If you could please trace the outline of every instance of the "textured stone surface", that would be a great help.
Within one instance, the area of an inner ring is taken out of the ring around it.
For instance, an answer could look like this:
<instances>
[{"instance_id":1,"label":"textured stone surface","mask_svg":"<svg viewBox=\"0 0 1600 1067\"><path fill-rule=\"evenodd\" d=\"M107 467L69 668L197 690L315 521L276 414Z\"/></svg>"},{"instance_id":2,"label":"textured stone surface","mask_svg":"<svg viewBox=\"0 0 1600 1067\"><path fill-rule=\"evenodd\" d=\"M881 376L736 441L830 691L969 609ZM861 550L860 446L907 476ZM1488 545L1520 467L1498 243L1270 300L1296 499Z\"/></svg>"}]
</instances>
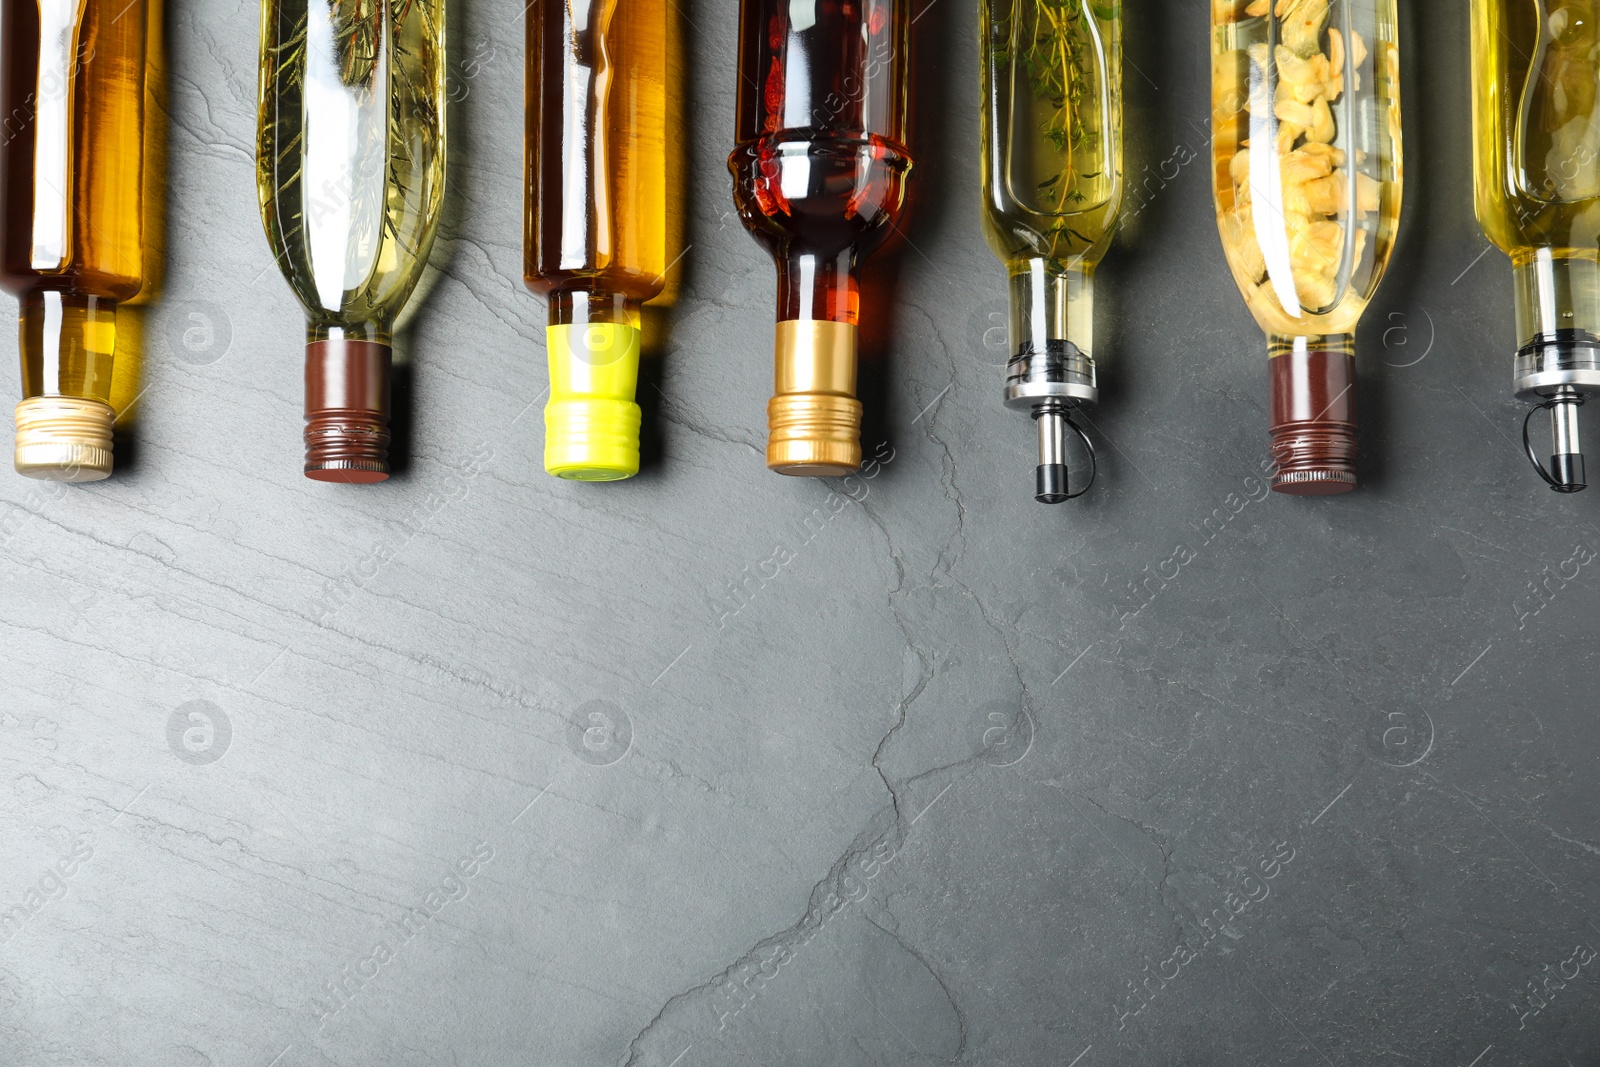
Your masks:
<instances>
[{"instance_id":1,"label":"textured stone surface","mask_svg":"<svg viewBox=\"0 0 1600 1067\"><path fill-rule=\"evenodd\" d=\"M199 2L172 10L167 271L145 312L135 423L112 482L61 490L3 476L0 904L41 903L0 947L0 1064L13 1065L613 1064L617 1065L1208 1064L1594 1064L1600 1051L1600 960L1571 977L1579 944L1600 947L1595 708L1600 573L1586 565L1539 609L1531 588L1600 542L1600 492L1562 500L1542 487L1518 453L1508 263L1484 244L1470 213L1465 12L1407 8L1407 210L1398 258L1361 334L1364 489L1333 501L1247 500L1265 448L1265 348L1227 273L1208 205L1205 4L1130 4L1129 169L1159 175L1102 275L1102 484L1055 510L1031 502L1030 426L999 405L998 350L983 337L1003 308L1004 280L978 233L975 3L938 0L922 16L915 219L887 301L867 310L889 347L867 370L873 479L834 484L780 479L761 469L773 271L731 213L722 161L731 143L734 18L728 3L695 0L686 279L645 398L653 452L642 478L611 487L560 485L540 472L543 309L520 284L521 31L517 4L456 4L449 215L404 349L414 366L403 472L374 489L319 486L300 477L300 311L274 269L256 216L252 172L256 9ZM1145 607L1134 589L1181 547L1194 555ZM346 1003L323 991L351 974Z\"/></svg>"}]
</instances>

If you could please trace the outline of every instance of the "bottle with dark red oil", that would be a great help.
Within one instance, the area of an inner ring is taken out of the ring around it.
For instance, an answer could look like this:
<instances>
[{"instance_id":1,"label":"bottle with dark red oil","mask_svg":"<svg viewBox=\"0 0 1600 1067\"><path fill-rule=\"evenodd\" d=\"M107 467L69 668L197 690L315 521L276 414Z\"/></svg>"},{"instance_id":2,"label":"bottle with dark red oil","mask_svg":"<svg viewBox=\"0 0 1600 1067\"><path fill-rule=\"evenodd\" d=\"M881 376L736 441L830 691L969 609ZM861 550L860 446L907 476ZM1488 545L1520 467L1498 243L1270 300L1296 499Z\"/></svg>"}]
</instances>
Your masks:
<instances>
[{"instance_id":1,"label":"bottle with dark red oil","mask_svg":"<svg viewBox=\"0 0 1600 1067\"><path fill-rule=\"evenodd\" d=\"M836 476L860 468L862 404L856 399L859 264L893 231L904 205L905 180L912 163L907 147L910 11L908 0L741 0L737 146L729 158L737 209L746 227L773 256L778 272L774 395L768 404L768 469L789 475Z\"/></svg>"}]
</instances>

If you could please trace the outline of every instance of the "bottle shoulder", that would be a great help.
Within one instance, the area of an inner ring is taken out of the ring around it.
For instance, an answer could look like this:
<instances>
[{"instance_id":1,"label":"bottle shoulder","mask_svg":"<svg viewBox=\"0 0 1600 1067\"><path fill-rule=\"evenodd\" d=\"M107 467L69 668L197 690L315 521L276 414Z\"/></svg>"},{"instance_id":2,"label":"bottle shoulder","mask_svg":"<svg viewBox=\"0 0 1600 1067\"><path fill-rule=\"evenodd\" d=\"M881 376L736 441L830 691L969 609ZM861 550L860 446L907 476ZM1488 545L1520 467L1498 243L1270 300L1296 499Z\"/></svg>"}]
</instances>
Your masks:
<instances>
[{"instance_id":1,"label":"bottle shoulder","mask_svg":"<svg viewBox=\"0 0 1600 1067\"><path fill-rule=\"evenodd\" d=\"M909 170L913 164L912 154L908 146L894 139L864 130L826 127L782 128L737 142L729 157L729 167L736 169L776 158L843 158L855 160L865 155L878 164Z\"/></svg>"}]
</instances>

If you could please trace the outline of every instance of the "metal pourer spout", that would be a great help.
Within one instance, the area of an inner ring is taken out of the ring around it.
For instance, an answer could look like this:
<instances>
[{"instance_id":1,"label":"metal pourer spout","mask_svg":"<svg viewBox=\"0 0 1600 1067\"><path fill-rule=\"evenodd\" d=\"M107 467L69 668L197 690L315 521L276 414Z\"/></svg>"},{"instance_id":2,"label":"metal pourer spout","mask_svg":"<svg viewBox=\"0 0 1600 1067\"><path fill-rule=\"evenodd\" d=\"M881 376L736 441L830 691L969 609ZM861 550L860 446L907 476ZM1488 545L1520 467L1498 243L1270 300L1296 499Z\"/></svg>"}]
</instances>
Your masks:
<instances>
[{"instance_id":1,"label":"metal pourer spout","mask_svg":"<svg viewBox=\"0 0 1600 1067\"><path fill-rule=\"evenodd\" d=\"M1575 492L1586 488L1585 467L1580 441L1578 411L1584 399L1573 390L1567 389L1567 394L1556 401L1551 407L1553 449L1551 469L1552 478L1558 483L1557 490L1565 492Z\"/></svg>"},{"instance_id":2,"label":"metal pourer spout","mask_svg":"<svg viewBox=\"0 0 1600 1067\"><path fill-rule=\"evenodd\" d=\"M1037 427L1039 452L1035 498L1041 503L1056 504L1080 496L1092 486L1095 476L1095 452L1091 440L1073 418L1072 411L1098 400L1094 363L1087 354L1066 338L1052 338L1039 342L1024 339L1008 362L1004 402L1009 408L1029 412ZM1091 467L1088 480L1078 489L1069 488L1067 457L1068 432L1076 434L1088 452ZM1014 291L1014 314L1019 301Z\"/></svg>"},{"instance_id":3,"label":"metal pourer spout","mask_svg":"<svg viewBox=\"0 0 1600 1067\"><path fill-rule=\"evenodd\" d=\"M1092 442L1084 431L1072 418L1067 403L1059 399L1051 398L1034 405L1033 414L1038 433L1039 460L1036 472L1036 501L1048 504L1057 504L1081 495L1093 485L1096 469L1096 458ZM1066 443L1069 430L1077 434L1088 451L1091 465L1089 481L1075 492L1070 490Z\"/></svg>"},{"instance_id":4,"label":"metal pourer spout","mask_svg":"<svg viewBox=\"0 0 1600 1067\"><path fill-rule=\"evenodd\" d=\"M1064 406L1058 402L1049 402L1036 406L1034 413L1038 436L1039 458L1036 474L1036 500L1048 504L1062 503L1069 498L1065 435L1067 421Z\"/></svg>"},{"instance_id":5,"label":"metal pourer spout","mask_svg":"<svg viewBox=\"0 0 1600 1067\"><path fill-rule=\"evenodd\" d=\"M1562 493L1576 493L1587 488L1585 464L1581 446L1578 411L1586 399L1575 387L1565 385L1558 388L1542 403L1530 411L1524 426L1524 444L1531 462L1554 491ZM1534 451L1528 435L1528 426L1533 414L1542 408L1550 412L1552 448L1550 466L1546 469Z\"/></svg>"}]
</instances>

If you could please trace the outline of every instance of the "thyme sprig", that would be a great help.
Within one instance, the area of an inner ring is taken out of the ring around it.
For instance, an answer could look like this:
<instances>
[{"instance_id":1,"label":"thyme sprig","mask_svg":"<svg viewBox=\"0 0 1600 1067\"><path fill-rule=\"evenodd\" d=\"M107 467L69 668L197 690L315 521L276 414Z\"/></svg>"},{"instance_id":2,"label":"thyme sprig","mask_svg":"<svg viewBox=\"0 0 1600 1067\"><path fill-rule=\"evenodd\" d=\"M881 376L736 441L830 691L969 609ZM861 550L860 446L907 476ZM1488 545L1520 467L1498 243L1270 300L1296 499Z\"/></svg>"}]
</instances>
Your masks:
<instances>
[{"instance_id":1,"label":"thyme sprig","mask_svg":"<svg viewBox=\"0 0 1600 1067\"><path fill-rule=\"evenodd\" d=\"M995 57L1002 64L1019 63L1036 97L1048 108L1039 132L1063 163L1063 170L1038 184L1041 191L1055 197L1054 214L1086 199L1079 182L1099 178L1102 172L1079 172L1080 165L1097 158L1102 134L1095 125L1079 121L1080 109L1097 97L1098 56L1091 19L1109 20L1118 16L1119 0L1012 0L1012 30Z\"/></svg>"}]
</instances>

